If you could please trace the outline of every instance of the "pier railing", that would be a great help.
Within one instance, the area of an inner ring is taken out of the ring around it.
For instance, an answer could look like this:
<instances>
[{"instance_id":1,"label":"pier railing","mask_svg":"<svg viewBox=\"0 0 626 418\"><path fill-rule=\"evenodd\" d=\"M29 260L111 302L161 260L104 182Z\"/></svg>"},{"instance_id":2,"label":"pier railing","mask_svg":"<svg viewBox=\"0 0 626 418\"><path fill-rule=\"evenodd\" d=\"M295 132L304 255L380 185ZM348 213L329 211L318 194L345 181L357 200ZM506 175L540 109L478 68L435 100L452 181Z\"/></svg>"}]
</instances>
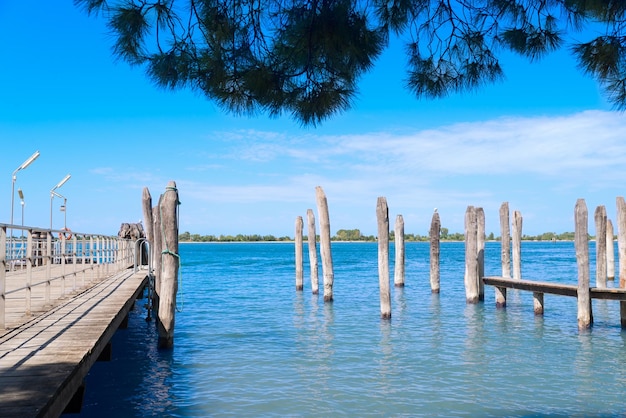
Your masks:
<instances>
[{"instance_id":1,"label":"pier railing","mask_svg":"<svg viewBox=\"0 0 626 418\"><path fill-rule=\"evenodd\" d=\"M85 288L92 283L134 266L136 259L134 241L113 236L71 232L67 230L56 230L0 224L0 330L7 327L7 313L9 308L12 315L29 315L34 311L53 304L54 300L65 296L69 293Z\"/></svg>"}]
</instances>

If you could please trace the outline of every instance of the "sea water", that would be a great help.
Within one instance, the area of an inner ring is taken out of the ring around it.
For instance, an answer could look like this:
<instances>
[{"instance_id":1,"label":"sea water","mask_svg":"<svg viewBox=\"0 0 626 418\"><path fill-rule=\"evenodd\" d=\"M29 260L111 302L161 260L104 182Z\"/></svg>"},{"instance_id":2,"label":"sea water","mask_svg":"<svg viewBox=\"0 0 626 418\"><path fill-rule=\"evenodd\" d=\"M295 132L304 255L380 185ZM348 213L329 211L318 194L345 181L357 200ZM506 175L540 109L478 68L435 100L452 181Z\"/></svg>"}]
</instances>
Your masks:
<instances>
[{"instance_id":1,"label":"sea water","mask_svg":"<svg viewBox=\"0 0 626 418\"><path fill-rule=\"evenodd\" d=\"M324 303L322 295L311 294L307 247L305 243L305 291L295 291L294 243L229 243L180 244L182 264L174 343L172 350L157 350L154 320L149 321L144 298L130 316L129 329L118 330L113 338L113 361L96 363L87 378L82 417L284 417L376 417L385 416L498 417L621 416L626 414L626 334L619 325L619 302L593 300L594 325L590 331L578 331L576 298L545 295L545 315L534 316L531 292L508 290L507 309L496 309L493 287L485 286L485 303L466 305L464 285L464 243L441 243L441 294L431 294L429 282L429 243L406 243L406 287L391 289L392 320L380 320L377 243L333 243L334 303ZM577 272L574 245L570 242L522 242L522 275L525 279L577 284ZM501 275L499 242L487 242L485 255L486 275ZM591 282L595 282L595 246L590 242ZM391 278L393 282L393 243L390 248ZM320 262L320 288L322 292L322 270Z\"/></svg>"}]
</instances>

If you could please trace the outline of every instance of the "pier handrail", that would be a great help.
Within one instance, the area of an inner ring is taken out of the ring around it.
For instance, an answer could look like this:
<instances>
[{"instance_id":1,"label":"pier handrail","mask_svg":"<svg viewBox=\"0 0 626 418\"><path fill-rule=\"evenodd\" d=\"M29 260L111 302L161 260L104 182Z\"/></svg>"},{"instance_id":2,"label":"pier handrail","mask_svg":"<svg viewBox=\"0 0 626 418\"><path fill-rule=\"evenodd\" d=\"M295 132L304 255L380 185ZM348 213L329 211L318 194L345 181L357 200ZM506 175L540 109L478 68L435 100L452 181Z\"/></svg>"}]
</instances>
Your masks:
<instances>
[{"instance_id":1,"label":"pier handrail","mask_svg":"<svg viewBox=\"0 0 626 418\"><path fill-rule=\"evenodd\" d=\"M0 330L6 328L7 302L12 299L24 300L23 315L29 315L36 309L41 309L52 304L55 298L51 295L51 285L60 285L60 297L84 288L116 273L134 266L135 262L134 241L116 236L108 236L100 234L91 234L71 231L71 236L65 234L69 231L35 227L0 224ZM44 295L36 299L41 306L34 306L34 299L32 295L34 288ZM11 230L13 235L16 231L21 237L7 236L7 230Z\"/></svg>"}]
</instances>

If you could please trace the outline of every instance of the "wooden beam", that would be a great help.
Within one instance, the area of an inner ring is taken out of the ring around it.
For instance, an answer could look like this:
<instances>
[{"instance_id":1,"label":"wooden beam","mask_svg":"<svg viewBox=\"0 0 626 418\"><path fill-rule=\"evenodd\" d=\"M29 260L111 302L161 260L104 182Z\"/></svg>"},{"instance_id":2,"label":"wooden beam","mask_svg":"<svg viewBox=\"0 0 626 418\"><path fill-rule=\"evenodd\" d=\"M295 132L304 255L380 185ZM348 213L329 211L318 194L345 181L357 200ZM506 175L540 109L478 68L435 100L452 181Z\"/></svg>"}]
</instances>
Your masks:
<instances>
[{"instance_id":1,"label":"wooden beam","mask_svg":"<svg viewBox=\"0 0 626 418\"><path fill-rule=\"evenodd\" d=\"M508 288L556 295L577 297L577 285L573 285L538 281L524 280L517 280L495 276L482 277L484 284L504 288ZM620 288L604 288L590 287L590 297L593 299L626 301L626 289Z\"/></svg>"}]
</instances>

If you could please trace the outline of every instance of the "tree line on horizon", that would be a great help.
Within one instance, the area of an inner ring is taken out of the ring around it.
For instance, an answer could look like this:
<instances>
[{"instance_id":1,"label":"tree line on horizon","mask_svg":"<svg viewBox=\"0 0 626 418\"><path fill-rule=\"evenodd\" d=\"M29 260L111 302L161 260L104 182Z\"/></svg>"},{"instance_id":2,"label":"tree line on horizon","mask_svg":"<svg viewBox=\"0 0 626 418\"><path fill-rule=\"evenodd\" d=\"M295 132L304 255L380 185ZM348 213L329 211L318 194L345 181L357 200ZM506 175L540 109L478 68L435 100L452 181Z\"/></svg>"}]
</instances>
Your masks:
<instances>
[{"instance_id":1,"label":"tree line on horizon","mask_svg":"<svg viewBox=\"0 0 626 418\"><path fill-rule=\"evenodd\" d=\"M208 235L192 234L189 232L184 232L179 235L179 242L278 242L293 241L294 238L287 236L262 235L258 234L217 235ZM339 229L334 236L330 237L332 241L351 241L374 242L378 239L373 235L363 235L359 229ZM574 240L575 232L566 232L557 234L553 232L545 232L538 235L523 235L521 240L528 241L569 241ZM440 239L443 241L464 241L465 237L463 233L455 232L451 234L447 228L442 227L440 233ZM430 240L429 235L424 235L407 233L404 236L406 242L426 242ZM500 241L501 237L492 232L485 236L486 241ZM390 240L395 240L395 235L394 231L390 231ZM595 238L590 235L589 239ZM319 242L319 235L316 237Z\"/></svg>"}]
</instances>

